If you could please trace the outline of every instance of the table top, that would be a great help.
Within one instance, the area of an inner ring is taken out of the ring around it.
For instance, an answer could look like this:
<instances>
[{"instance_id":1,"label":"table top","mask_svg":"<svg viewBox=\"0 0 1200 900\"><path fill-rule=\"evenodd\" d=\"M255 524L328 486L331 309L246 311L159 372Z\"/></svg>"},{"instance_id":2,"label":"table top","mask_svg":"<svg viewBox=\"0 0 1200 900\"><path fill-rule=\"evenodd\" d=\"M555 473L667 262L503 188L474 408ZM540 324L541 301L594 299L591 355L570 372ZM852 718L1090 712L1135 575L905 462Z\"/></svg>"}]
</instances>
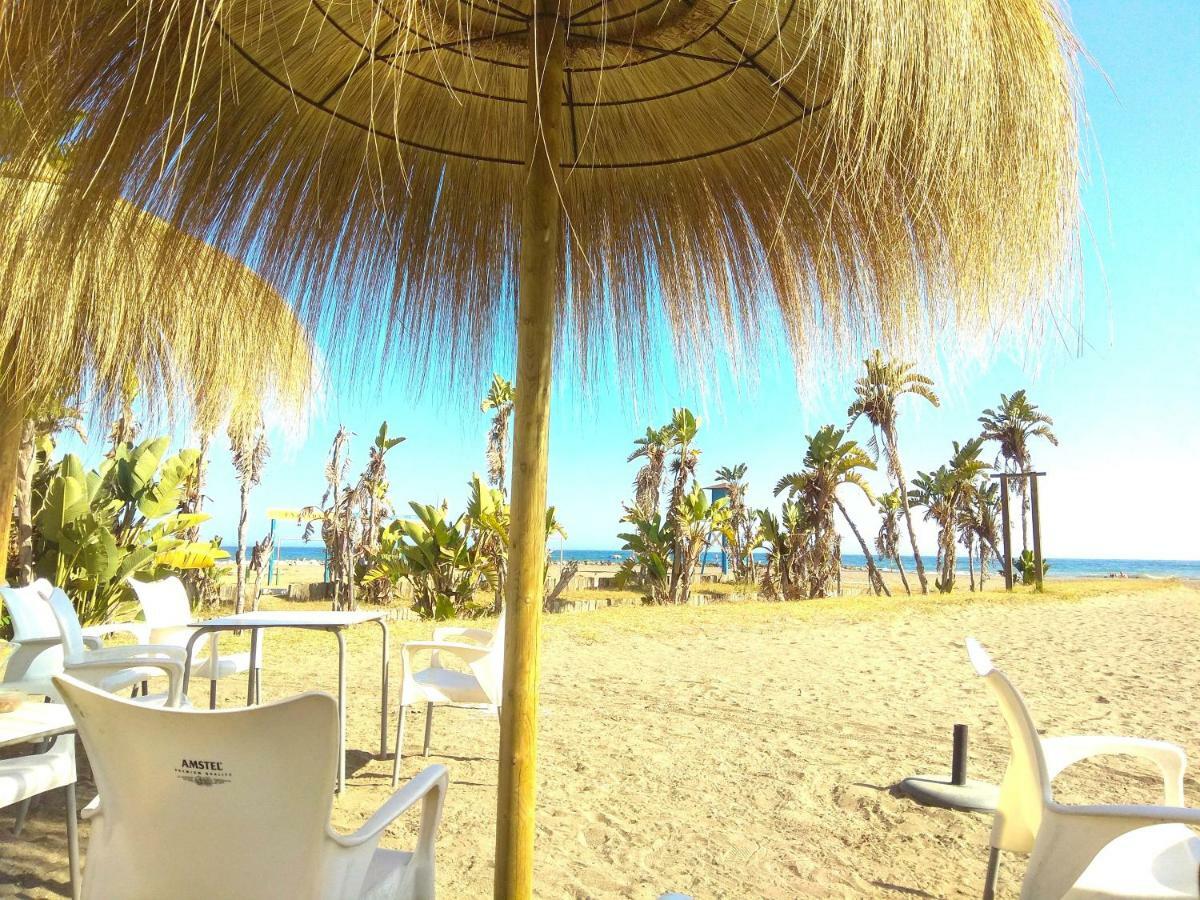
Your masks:
<instances>
[{"instance_id":1,"label":"table top","mask_svg":"<svg viewBox=\"0 0 1200 900\"><path fill-rule=\"evenodd\" d=\"M220 630L284 627L307 628L342 628L373 621L380 621L390 617L390 610L359 611L265 611L236 614L191 623L191 627Z\"/></svg>"},{"instance_id":2,"label":"table top","mask_svg":"<svg viewBox=\"0 0 1200 900\"><path fill-rule=\"evenodd\" d=\"M75 730L75 724L66 706L62 704L27 701L10 713L0 714L0 747L23 743L73 731Z\"/></svg>"}]
</instances>

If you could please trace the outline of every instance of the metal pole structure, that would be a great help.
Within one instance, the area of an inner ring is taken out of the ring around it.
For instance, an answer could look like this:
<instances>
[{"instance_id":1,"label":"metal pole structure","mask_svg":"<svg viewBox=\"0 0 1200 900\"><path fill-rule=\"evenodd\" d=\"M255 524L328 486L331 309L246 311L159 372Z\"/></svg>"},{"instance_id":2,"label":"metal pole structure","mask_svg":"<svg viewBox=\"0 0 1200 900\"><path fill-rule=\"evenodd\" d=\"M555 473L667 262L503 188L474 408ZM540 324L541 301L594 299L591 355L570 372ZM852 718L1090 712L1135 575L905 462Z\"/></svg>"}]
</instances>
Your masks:
<instances>
[{"instance_id":1,"label":"metal pole structure","mask_svg":"<svg viewBox=\"0 0 1200 900\"><path fill-rule=\"evenodd\" d=\"M1010 593L1013 589L1012 554L1008 474L1001 474L999 478L1001 486L1002 524L1002 541L1003 545L1005 589Z\"/></svg>"},{"instance_id":2,"label":"metal pole structure","mask_svg":"<svg viewBox=\"0 0 1200 900\"><path fill-rule=\"evenodd\" d=\"M1037 591L1043 591L1043 560L1041 540L1038 489L1038 476L1043 473L1032 472L1027 475L1029 483L1030 492L1035 581Z\"/></svg>"},{"instance_id":3,"label":"metal pole structure","mask_svg":"<svg viewBox=\"0 0 1200 900\"><path fill-rule=\"evenodd\" d=\"M559 9L560 0L537 0L529 29L526 135L528 168L524 174L517 318L517 360L510 537L510 572L506 587L506 628L499 759L494 897L500 900L532 898L540 621L543 601L546 551L545 518L551 380L557 293L563 264L563 220L558 181L560 162L567 10Z\"/></svg>"},{"instance_id":4,"label":"metal pole structure","mask_svg":"<svg viewBox=\"0 0 1200 900\"><path fill-rule=\"evenodd\" d=\"M951 784L957 786L964 786L967 781L967 765L969 744L968 739L968 727L964 724L955 724L953 730L953 748Z\"/></svg>"},{"instance_id":5,"label":"metal pole structure","mask_svg":"<svg viewBox=\"0 0 1200 900\"><path fill-rule=\"evenodd\" d=\"M278 557L278 547L275 540L277 520L273 517L270 521L270 528L269 532L271 541L271 547L268 565L268 585L275 585L275 580L276 561Z\"/></svg>"}]
</instances>

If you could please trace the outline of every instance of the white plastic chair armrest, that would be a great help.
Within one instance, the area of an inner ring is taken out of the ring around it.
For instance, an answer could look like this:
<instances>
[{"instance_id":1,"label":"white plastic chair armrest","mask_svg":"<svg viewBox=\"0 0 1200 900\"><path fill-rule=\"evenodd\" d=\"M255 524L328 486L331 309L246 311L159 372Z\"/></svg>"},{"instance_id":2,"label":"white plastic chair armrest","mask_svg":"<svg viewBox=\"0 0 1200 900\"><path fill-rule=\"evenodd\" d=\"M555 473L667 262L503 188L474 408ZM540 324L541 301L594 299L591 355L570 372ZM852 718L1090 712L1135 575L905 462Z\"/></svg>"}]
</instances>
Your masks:
<instances>
[{"instance_id":1,"label":"white plastic chair armrest","mask_svg":"<svg viewBox=\"0 0 1200 900\"><path fill-rule=\"evenodd\" d=\"M80 659L67 662L65 667L71 674L82 671L105 672L118 672L126 669L143 667L160 669L169 679L167 706L178 707L182 701L182 683L185 665L181 656L183 651L178 648L133 645L129 647L112 648L90 652ZM135 650L147 651L141 654L122 653L122 651ZM164 651L177 651L172 654Z\"/></svg>"},{"instance_id":2,"label":"white plastic chair armrest","mask_svg":"<svg viewBox=\"0 0 1200 900\"><path fill-rule=\"evenodd\" d=\"M134 659L143 660L148 659L163 660L176 663L182 666L186 661L186 651L182 648L170 645L150 644L135 644L103 648L87 652L81 659L70 660L69 664L73 665L83 662L91 662L120 661Z\"/></svg>"},{"instance_id":3,"label":"white plastic chair armrest","mask_svg":"<svg viewBox=\"0 0 1200 900\"><path fill-rule=\"evenodd\" d=\"M1089 758L1101 755L1124 755L1137 757L1156 763L1163 776L1165 805L1169 807L1184 807L1183 780L1187 763L1186 754L1182 747L1165 741L1119 736L1085 735L1043 738L1042 743L1049 776L1053 779L1069 766Z\"/></svg>"},{"instance_id":4,"label":"white plastic chair armrest","mask_svg":"<svg viewBox=\"0 0 1200 900\"><path fill-rule=\"evenodd\" d=\"M402 645L401 650L405 663L409 662L413 652L429 651L435 653L444 651L459 657L469 663L487 656L493 651L491 649L474 644L465 644L450 642L426 641L422 642L407 642Z\"/></svg>"},{"instance_id":5,"label":"white plastic chair armrest","mask_svg":"<svg viewBox=\"0 0 1200 900\"><path fill-rule=\"evenodd\" d=\"M493 632L482 629L467 627L440 627L434 629L432 641L437 642L445 642L456 638L483 644L489 643L493 638Z\"/></svg>"},{"instance_id":6,"label":"white plastic chair armrest","mask_svg":"<svg viewBox=\"0 0 1200 900\"><path fill-rule=\"evenodd\" d=\"M63 643L61 637L57 637L34 638L26 638L20 641L6 642L13 648L14 652L18 648L39 648L46 649L58 646Z\"/></svg>"},{"instance_id":7,"label":"white plastic chair armrest","mask_svg":"<svg viewBox=\"0 0 1200 900\"><path fill-rule=\"evenodd\" d=\"M85 640L89 638L100 638L116 634L130 634L140 643L149 643L149 629L145 622L125 622L123 623L109 623L85 627L81 630Z\"/></svg>"},{"instance_id":8,"label":"white plastic chair armrest","mask_svg":"<svg viewBox=\"0 0 1200 900\"><path fill-rule=\"evenodd\" d=\"M378 810L357 830L349 835L341 835L329 829L328 836L341 846L349 848L377 842L387 827L419 800L425 799L426 808L433 803L433 809L426 809L426 816L432 814L436 819L440 817L448 782L448 770L443 765L433 765L424 769L388 798Z\"/></svg>"}]
</instances>

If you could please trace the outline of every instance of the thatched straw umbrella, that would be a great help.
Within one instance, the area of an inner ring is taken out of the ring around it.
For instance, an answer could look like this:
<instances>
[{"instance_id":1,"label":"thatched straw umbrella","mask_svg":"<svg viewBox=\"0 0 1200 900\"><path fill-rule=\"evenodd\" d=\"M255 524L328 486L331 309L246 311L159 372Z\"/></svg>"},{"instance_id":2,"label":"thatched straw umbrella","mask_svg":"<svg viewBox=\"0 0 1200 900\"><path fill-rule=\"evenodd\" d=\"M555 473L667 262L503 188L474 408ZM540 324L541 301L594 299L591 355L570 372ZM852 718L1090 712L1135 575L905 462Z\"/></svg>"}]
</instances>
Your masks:
<instances>
[{"instance_id":1,"label":"thatched straw umbrella","mask_svg":"<svg viewBox=\"0 0 1200 900\"><path fill-rule=\"evenodd\" d=\"M515 315L517 369L507 650L500 754L496 895L531 893L539 616L542 592L548 408L557 329L568 335L560 356L592 374L608 362L627 374L652 358L664 325L683 358L702 367L713 354L780 330L801 365L874 342L894 345L956 325L958 335L990 335L1005 322L1022 321L1072 279L1077 227L1075 45L1054 0L256 0L203 3L5 0L5 82L54 130L82 109L89 120L79 167L96 191L118 191L257 267L323 319L328 332L375 339L427 382L445 360L456 372L481 373ZM86 234L88 211L63 207L59 224Z\"/></svg>"},{"instance_id":2,"label":"thatched straw umbrella","mask_svg":"<svg viewBox=\"0 0 1200 900\"><path fill-rule=\"evenodd\" d=\"M46 406L84 398L100 411L115 405L128 378L135 377L143 401L159 410L183 406L201 429L212 429L225 415L267 405L299 408L305 400L313 377L310 339L285 301L265 281L232 258L194 238L180 235L164 221L119 200L104 202L104 227L88 234L88 253L69 258L47 238L53 229L46 217L63 189L52 177L26 178L0 175L0 189L22 201L0 224L0 450L0 577L5 572L19 447L26 418ZM169 246L167 266L160 254Z\"/></svg>"}]
</instances>

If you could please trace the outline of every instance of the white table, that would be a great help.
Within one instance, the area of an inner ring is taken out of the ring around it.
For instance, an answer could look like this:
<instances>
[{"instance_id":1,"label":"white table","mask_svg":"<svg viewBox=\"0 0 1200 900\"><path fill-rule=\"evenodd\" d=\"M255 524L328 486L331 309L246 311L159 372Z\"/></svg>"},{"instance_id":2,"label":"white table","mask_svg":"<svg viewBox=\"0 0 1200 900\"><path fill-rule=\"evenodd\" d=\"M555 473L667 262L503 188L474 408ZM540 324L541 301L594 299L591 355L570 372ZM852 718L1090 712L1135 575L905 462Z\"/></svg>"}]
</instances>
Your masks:
<instances>
[{"instance_id":1,"label":"white table","mask_svg":"<svg viewBox=\"0 0 1200 900\"><path fill-rule=\"evenodd\" d=\"M52 703L27 701L10 713L0 714L0 747L47 740L53 737L76 731L76 726L66 706L60 703ZM66 788L68 853L70 864L70 879L72 895L75 900L79 897L81 881L78 864L78 838L75 805L75 786L73 782ZM26 798L18 815L18 823L22 822L30 801Z\"/></svg>"},{"instance_id":2,"label":"white table","mask_svg":"<svg viewBox=\"0 0 1200 900\"><path fill-rule=\"evenodd\" d=\"M293 628L331 632L336 636L339 656L338 670L339 750L336 791L340 793L345 783L345 731L346 715L345 650L344 629L375 621L382 629L380 757L387 755L388 711L389 634L388 627L389 610L347 612L325 611L304 612L294 611L244 613L195 622L190 625L195 629L188 642L182 692L186 695L190 674L193 648L202 635L223 631L244 630L253 631L247 693L247 705L254 705L260 700L256 675L257 668L258 630L272 628Z\"/></svg>"},{"instance_id":3,"label":"white table","mask_svg":"<svg viewBox=\"0 0 1200 900\"><path fill-rule=\"evenodd\" d=\"M75 724L66 706L60 703L25 702L12 712L0 715L0 747L38 741L59 735L75 731Z\"/></svg>"}]
</instances>

